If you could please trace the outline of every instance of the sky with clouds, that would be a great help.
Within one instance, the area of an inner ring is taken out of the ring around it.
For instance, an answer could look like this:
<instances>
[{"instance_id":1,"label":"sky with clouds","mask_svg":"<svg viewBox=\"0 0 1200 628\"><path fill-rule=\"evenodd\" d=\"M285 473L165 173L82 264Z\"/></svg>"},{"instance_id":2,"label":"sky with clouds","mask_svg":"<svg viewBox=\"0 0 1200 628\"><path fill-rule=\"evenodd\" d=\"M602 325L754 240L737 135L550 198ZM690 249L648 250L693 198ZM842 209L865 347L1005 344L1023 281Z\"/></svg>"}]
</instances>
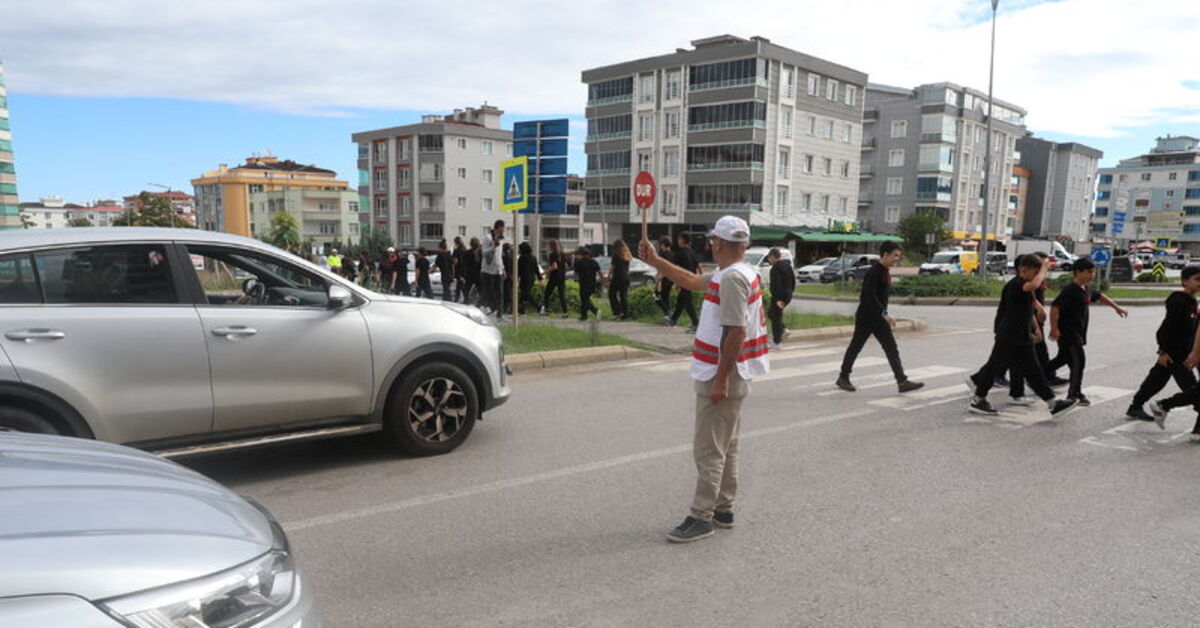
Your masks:
<instances>
[{"instance_id":1,"label":"sky with clouds","mask_svg":"<svg viewBox=\"0 0 1200 628\"><path fill-rule=\"evenodd\" d=\"M278 155L335 169L347 180L356 180L350 132L413 122L419 115L489 102L506 110L505 127L520 119L568 116L580 121L587 90L578 80L583 69L670 52L698 38L719 34L754 35L868 73L871 81L905 87L946 80L986 90L990 0L766 0L755 3L667 0L653 2L516 0L487 3L450 3L421 0L200 0L188 3L141 0L19 0L6 4L0 24L0 57L5 63L20 189L24 201L52 193L78 202L132 193L153 182L190 190L189 179L221 163L236 163L252 152L269 149ZM1029 109L1028 128L1049 139L1081 141L1105 150L1107 163L1145 151L1159 134L1200 134L1200 8L1195 0L1001 0L996 51L996 96ZM580 136L573 143L573 170L582 170Z\"/></svg>"}]
</instances>

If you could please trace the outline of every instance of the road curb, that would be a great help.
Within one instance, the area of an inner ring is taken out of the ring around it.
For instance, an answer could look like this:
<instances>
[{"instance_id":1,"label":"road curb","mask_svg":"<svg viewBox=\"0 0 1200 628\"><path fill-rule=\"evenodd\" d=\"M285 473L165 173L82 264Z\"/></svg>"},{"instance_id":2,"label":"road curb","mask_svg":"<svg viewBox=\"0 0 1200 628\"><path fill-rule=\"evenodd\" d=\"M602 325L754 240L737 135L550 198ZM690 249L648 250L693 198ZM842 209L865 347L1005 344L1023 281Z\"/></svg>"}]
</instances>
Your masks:
<instances>
[{"instance_id":1,"label":"road curb","mask_svg":"<svg viewBox=\"0 0 1200 628\"><path fill-rule=\"evenodd\" d=\"M620 345L517 354L506 356L506 364L515 372L520 372L573 365L612 361L659 355L668 355L679 352L666 351L658 352ZM789 331L789 336L783 340L785 344L797 342L820 340L852 336L854 329L853 325L824 327ZM896 333L926 330L928 326L923 320L898 320L895 329Z\"/></svg>"},{"instance_id":2,"label":"road curb","mask_svg":"<svg viewBox=\"0 0 1200 628\"><path fill-rule=\"evenodd\" d=\"M961 305L966 306L998 306L999 298L975 297L906 297L892 296L890 301L894 304L909 305L947 306ZM819 301L848 302L859 303L859 296L802 295L797 293L793 299ZM1123 306L1161 306L1165 299L1157 298L1123 298L1118 300L1119 304Z\"/></svg>"}]
</instances>

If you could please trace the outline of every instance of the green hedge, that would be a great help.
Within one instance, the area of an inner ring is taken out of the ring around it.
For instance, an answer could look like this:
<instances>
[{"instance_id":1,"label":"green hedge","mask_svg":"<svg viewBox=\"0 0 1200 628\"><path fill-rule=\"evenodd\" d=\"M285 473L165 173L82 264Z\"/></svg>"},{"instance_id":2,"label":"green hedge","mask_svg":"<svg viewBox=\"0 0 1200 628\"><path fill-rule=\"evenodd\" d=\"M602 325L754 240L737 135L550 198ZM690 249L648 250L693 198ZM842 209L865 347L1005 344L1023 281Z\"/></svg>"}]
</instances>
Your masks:
<instances>
[{"instance_id":1,"label":"green hedge","mask_svg":"<svg viewBox=\"0 0 1200 628\"><path fill-rule=\"evenodd\" d=\"M1134 281L1141 283L1166 283L1167 280L1165 276L1161 279L1155 277L1151 271L1146 271L1137 275Z\"/></svg>"},{"instance_id":2,"label":"green hedge","mask_svg":"<svg viewBox=\"0 0 1200 628\"><path fill-rule=\"evenodd\" d=\"M1058 277L1049 279L1046 284L1050 290L1055 292L1059 292L1073 281L1073 273L1066 273ZM1092 282L1092 287L1101 291L1107 291L1110 287L1110 283L1107 279L1099 278Z\"/></svg>"}]
</instances>

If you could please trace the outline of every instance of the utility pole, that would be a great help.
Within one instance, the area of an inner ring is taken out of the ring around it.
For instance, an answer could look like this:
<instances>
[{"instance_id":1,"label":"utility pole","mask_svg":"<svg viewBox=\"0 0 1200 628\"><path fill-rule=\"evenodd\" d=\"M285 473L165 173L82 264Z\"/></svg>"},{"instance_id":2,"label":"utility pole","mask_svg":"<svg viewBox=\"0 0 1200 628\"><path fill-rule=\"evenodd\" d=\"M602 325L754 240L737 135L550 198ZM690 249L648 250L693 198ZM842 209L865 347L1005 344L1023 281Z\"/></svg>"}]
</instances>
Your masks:
<instances>
[{"instance_id":1,"label":"utility pole","mask_svg":"<svg viewBox=\"0 0 1200 628\"><path fill-rule=\"evenodd\" d=\"M981 240L979 252L980 260L980 278L987 279L987 265L986 260L991 198L991 178L993 162L992 146L993 142L993 129L994 107L993 90L996 17L999 0L991 0L992 12L991 48L989 66L989 80L987 116L987 130L985 162L983 219L981 229Z\"/></svg>"}]
</instances>

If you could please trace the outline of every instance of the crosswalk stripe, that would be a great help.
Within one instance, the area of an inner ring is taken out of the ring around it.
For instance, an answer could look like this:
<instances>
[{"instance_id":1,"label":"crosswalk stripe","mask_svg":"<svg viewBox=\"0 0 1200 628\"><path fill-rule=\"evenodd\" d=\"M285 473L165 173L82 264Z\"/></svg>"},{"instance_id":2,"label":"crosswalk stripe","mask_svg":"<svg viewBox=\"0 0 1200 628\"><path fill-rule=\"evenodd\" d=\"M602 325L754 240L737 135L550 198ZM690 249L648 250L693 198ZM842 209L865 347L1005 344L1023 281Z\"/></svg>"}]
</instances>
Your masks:
<instances>
[{"instance_id":1,"label":"crosswalk stripe","mask_svg":"<svg viewBox=\"0 0 1200 628\"><path fill-rule=\"evenodd\" d=\"M1001 405L1000 415L993 417L977 417L985 420L1005 422L1022 426L1026 426L1052 420L1058 420L1063 417L1056 417L1052 418L1044 403L1040 399L1035 401L1034 405L1025 407L1012 405L1005 406ZM1118 399L1132 393L1133 390L1103 386L1090 386L1083 389L1083 393L1091 401L1091 406L1078 406L1072 409L1068 414L1084 412L1093 407Z\"/></svg>"},{"instance_id":2,"label":"crosswalk stripe","mask_svg":"<svg viewBox=\"0 0 1200 628\"><path fill-rule=\"evenodd\" d=\"M960 384L930 389L926 388L914 392L872 401L868 403L875 405L909 411L914 410L960 398L965 398L965 387Z\"/></svg>"},{"instance_id":3,"label":"crosswalk stripe","mask_svg":"<svg viewBox=\"0 0 1200 628\"><path fill-rule=\"evenodd\" d=\"M836 360L794 367L776 369L764 375L759 376L754 379L754 383L766 382L778 380L839 371L841 367L841 360ZM862 366L872 366L887 363L884 358L864 358L858 361Z\"/></svg>"}]
</instances>

